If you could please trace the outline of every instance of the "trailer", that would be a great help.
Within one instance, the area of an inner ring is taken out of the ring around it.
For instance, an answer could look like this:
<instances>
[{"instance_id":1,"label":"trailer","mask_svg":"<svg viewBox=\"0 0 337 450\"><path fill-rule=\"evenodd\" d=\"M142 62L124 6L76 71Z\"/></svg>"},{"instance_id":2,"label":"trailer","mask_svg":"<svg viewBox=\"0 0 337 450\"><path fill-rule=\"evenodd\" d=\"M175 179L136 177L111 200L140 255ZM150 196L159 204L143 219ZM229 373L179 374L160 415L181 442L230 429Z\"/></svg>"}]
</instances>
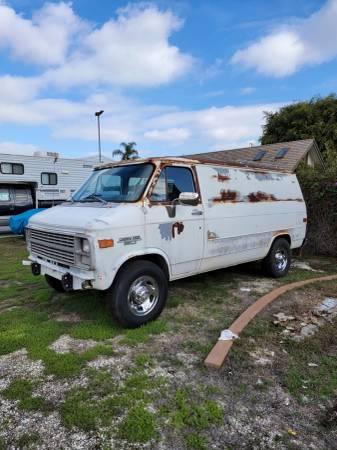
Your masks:
<instances>
[{"instance_id":1,"label":"trailer","mask_svg":"<svg viewBox=\"0 0 337 450\"><path fill-rule=\"evenodd\" d=\"M58 153L50 152L36 152L32 155L24 155L0 153L0 227L7 226L11 216L21 213L32 208L45 208L57 205L68 199L91 173L95 165L98 164L98 158L92 157L78 159L76 158L62 158ZM104 157L104 161L112 161L105 157Z\"/></svg>"}]
</instances>

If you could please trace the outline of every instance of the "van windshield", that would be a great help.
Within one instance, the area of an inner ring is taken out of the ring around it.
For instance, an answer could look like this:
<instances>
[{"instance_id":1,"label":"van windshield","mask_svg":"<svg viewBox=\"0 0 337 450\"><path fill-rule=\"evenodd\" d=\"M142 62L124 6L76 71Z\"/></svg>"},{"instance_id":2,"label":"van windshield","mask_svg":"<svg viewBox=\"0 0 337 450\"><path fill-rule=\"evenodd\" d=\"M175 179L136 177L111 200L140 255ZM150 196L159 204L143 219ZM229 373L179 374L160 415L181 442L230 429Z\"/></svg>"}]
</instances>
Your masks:
<instances>
[{"instance_id":1,"label":"van windshield","mask_svg":"<svg viewBox=\"0 0 337 450\"><path fill-rule=\"evenodd\" d=\"M152 164L136 164L132 165L118 166L110 168L94 171L87 181L83 185L73 196L72 200L76 202L133 202L138 200L144 191L154 168Z\"/></svg>"}]
</instances>

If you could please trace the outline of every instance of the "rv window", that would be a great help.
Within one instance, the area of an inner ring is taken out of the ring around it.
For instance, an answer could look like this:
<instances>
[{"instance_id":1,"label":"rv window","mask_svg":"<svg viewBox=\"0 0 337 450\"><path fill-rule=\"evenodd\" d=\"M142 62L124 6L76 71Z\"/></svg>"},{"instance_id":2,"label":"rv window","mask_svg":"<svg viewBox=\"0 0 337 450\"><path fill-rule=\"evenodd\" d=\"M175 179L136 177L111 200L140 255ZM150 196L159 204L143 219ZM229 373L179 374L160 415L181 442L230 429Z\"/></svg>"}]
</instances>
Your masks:
<instances>
[{"instance_id":1,"label":"rv window","mask_svg":"<svg viewBox=\"0 0 337 450\"><path fill-rule=\"evenodd\" d=\"M15 188L15 198L16 202L27 202L28 198L27 189Z\"/></svg>"},{"instance_id":2,"label":"rv window","mask_svg":"<svg viewBox=\"0 0 337 450\"><path fill-rule=\"evenodd\" d=\"M0 169L1 173L6 174L24 175L24 168L23 164L11 163L10 163L5 162L0 164Z\"/></svg>"},{"instance_id":3,"label":"rv window","mask_svg":"<svg viewBox=\"0 0 337 450\"><path fill-rule=\"evenodd\" d=\"M55 173L50 173L45 172L41 173L41 183L44 185L57 185L57 174Z\"/></svg>"},{"instance_id":4,"label":"rv window","mask_svg":"<svg viewBox=\"0 0 337 450\"><path fill-rule=\"evenodd\" d=\"M162 172L152 193L151 198L152 201L172 201L178 198L181 192L196 192L195 189L192 173L190 169L182 167L166 167Z\"/></svg>"},{"instance_id":5,"label":"rv window","mask_svg":"<svg viewBox=\"0 0 337 450\"><path fill-rule=\"evenodd\" d=\"M10 199L9 189L5 188L0 188L0 202L8 202Z\"/></svg>"}]
</instances>

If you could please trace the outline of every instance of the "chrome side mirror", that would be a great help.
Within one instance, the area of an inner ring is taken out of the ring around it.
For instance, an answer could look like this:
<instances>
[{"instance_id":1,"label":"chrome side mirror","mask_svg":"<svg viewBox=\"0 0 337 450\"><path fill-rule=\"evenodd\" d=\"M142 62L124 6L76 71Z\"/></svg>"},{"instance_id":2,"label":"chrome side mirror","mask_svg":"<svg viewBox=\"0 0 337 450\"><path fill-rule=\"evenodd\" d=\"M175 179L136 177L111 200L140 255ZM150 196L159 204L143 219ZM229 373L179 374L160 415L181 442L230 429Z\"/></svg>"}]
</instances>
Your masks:
<instances>
[{"instance_id":1,"label":"chrome side mirror","mask_svg":"<svg viewBox=\"0 0 337 450\"><path fill-rule=\"evenodd\" d=\"M193 206L197 205L199 200L199 196L198 193L192 192L181 192L178 199L179 203L183 205L189 205Z\"/></svg>"}]
</instances>

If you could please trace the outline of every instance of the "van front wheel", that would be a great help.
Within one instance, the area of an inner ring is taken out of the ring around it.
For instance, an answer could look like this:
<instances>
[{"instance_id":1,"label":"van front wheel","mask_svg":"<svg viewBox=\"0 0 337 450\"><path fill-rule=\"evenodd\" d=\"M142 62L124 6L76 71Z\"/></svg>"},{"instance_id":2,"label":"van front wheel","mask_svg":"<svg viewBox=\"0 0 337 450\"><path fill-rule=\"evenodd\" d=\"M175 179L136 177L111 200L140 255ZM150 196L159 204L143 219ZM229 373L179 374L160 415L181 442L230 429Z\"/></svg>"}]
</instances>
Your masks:
<instances>
[{"instance_id":1,"label":"van front wheel","mask_svg":"<svg viewBox=\"0 0 337 450\"><path fill-rule=\"evenodd\" d=\"M285 238L279 238L274 241L268 254L262 263L264 271L268 274L275 278L279 278L285 276L288 272L290 267L291 261L291 255L290 244Z\"/></svg>"},{"instance_id":2,"label":"van front wheel","mask_svg":"<svg viewBox=\"0 0 337 450\"><path fill-rule=\"evenodd\" d=\"M113 315L118 322L125 327L134 328L144 324L158 317L165 305L168 291L168 281L162 270L155 264L146 260L137 260L131 262L121 269L112 285L107 292L107 299Z\"/></svg>"}]
</instances>

